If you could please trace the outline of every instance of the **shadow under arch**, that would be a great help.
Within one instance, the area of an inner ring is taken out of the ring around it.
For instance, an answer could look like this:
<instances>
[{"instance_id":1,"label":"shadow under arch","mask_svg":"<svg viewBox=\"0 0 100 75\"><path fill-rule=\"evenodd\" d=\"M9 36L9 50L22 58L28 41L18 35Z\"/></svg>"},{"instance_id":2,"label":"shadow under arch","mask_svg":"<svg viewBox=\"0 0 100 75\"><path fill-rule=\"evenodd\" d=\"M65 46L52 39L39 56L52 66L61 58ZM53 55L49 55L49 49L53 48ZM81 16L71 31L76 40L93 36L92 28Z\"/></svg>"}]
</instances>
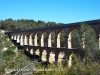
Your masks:
<instances>
[{"instance_id":1,"label":"shadow under arch","mask_svg":"<svg viewBox=\"0 0 100 75\"><path fill-rule=\"evenodd\" d=\"M36 60L39 61L40 56L40 52L38 48L35 52L33 48L33 52L32 50L33 54L30 53L32 57L32 60Z\"/></svg>"},{"instance_id":2,"label":"shadow under arch","mask_svg":"<svg viewBox=\"0 0 100 75\"><path fill-rule=\"evenodd\" d=\"M40 52L38 48L35 52L33 49L31 49L27 51L25 49L24 51L25 55L29 57L31 61L32 59L32 61L35 60L36 60L40 62L39 58L40 60ZM27 49L27 48L26 47L26 49Z\"/></svg>"}]
</instances>

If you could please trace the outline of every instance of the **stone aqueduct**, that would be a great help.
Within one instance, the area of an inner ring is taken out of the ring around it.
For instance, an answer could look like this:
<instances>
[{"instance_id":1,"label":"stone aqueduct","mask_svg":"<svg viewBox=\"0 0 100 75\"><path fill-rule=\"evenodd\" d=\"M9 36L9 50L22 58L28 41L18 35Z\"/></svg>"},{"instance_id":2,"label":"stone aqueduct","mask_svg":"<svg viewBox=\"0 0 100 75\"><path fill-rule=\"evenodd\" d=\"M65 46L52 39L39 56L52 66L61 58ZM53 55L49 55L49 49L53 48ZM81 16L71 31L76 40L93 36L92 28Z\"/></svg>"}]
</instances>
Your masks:
<instances>
[{"instance_id":1,"label":"stone aqueduct","mask_svg":"<svg viewBox=\"0 0 100 75\"><path fill-rule=\"evenodd\" d=\"M71 38L70 33L71 35L71 31L83 23L88 24L92 26L96 32L97 38L99 40L98 45L99 43L98 47L100 50L100 35L99 37L100 29L100 20L90 20L92 21L88 21L73 23L60 25L52 26L45 27L39 28L30 29L17 31L9 32L4 33L9 35L8 36L10 37L10 39L17 41L15 42L20 44L20 46L24 47L24 49L28 52L30 52L30 54L35 54L39 55L42 61L48 61L52 63L53 62L61 62L65 54L66 57L67 55L68 63L67 61L69 68L71 65L71 55L74 51L75 52L77 53L78 51L72 48L70 40ZM66 38L65 36L66 42L66 47L60 47L60 32L63 30L66 34ZM51 38L52 38L51 36L51 32L54 32L55 34L55 47L52 47ZM45 32L47 36L46 37L46 41L47 45L44 45L44 32ZM39 38L40 40L39 45L37 41L37 40ZM40 37L37 37L38 36Z\"/></svg>"}]
</instances>

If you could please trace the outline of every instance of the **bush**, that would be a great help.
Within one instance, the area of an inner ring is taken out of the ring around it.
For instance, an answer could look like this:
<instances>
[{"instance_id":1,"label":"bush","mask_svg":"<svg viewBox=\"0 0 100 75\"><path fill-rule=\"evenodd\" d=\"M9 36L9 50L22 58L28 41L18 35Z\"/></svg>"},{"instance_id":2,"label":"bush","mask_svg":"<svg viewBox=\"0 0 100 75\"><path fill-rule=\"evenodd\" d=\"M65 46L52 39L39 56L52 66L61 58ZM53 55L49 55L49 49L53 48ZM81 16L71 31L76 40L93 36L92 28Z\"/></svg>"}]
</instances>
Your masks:
<instances>
[{"instance_id":1,"label":"bush","mask_svg":"<svg viewBox=\"0 0 100 75\"><path fill-rule=\"evenodd\" d=\"M14 46L12 46L7 49L9 50L15 50L17 48Z\"/></svg>"},{"instance_id":2,"label":"bush","mask_svg":"<svg viewBox=\"0 0 100 75\"><path fill-rule=\"evenodd\" d=\"M11 50L6 50L8 51L4 51L3 54L3 59L5 60L9 60L10 62L10 58L11 59L17 54L15 52Z\"/></svg>"}]
</instances>

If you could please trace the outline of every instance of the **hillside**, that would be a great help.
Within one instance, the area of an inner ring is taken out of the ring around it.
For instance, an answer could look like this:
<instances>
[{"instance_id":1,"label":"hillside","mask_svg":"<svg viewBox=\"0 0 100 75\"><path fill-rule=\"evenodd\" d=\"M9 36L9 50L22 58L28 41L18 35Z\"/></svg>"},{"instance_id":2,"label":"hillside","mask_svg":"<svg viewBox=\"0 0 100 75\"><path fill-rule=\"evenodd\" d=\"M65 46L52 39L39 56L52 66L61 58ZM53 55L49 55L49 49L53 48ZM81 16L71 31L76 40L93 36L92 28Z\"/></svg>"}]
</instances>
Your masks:
<instances>
[{"instance_id":1,"label":"hillside","mask_svg":"<svg viewBox=\"0 0 100 75\"><path fill-rule=\"evenodd\" d=\"M25 55L23 51L20 50L15 46L14 45L10 39L9 39L7 35L4 34L5 31L4 30L0 30L0 75L7 73L8 73L12 72L10 71L16 68L20 68L24 66L25 66L25 63L26 65L29 61L29 58Z\"/></svg>"}]
</instances>

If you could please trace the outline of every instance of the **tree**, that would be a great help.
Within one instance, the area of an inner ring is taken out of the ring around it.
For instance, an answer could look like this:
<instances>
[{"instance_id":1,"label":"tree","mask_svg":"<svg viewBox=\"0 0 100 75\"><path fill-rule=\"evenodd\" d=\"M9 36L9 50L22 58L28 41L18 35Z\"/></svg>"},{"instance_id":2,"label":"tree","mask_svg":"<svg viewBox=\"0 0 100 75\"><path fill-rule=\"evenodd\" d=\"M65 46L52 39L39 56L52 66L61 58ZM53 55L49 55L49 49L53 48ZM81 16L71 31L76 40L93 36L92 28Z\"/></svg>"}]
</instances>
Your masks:
<instances>
[{"instance_id":1,"label":"tree","mask_svg":"<svg viewBox=\"0 0 100 75\"><path fill-rule=\"evenodd\" d=\"M54 22L48 22L47 21L46 26L55 26L57 24Z\"/></svg>"},{"instance_id":2,"label":"tree","mask_svg":"<svg viewBox=\"0 0 100 75\"><path fill-rule=\"evenodd\" d=\"M85 52L85 57L88 62L88 58L89 60L91 59L89 58L94 59L93 56L94 58L95 52L99 49L97 47L97 43L96 34L93 28L89 25L82 23L79 27L73 30L71 36L72 36L71 41L73 48L81 50L84 50ZM82 47L85 46L84 48Z\"/></svg>"}]
</instances>

